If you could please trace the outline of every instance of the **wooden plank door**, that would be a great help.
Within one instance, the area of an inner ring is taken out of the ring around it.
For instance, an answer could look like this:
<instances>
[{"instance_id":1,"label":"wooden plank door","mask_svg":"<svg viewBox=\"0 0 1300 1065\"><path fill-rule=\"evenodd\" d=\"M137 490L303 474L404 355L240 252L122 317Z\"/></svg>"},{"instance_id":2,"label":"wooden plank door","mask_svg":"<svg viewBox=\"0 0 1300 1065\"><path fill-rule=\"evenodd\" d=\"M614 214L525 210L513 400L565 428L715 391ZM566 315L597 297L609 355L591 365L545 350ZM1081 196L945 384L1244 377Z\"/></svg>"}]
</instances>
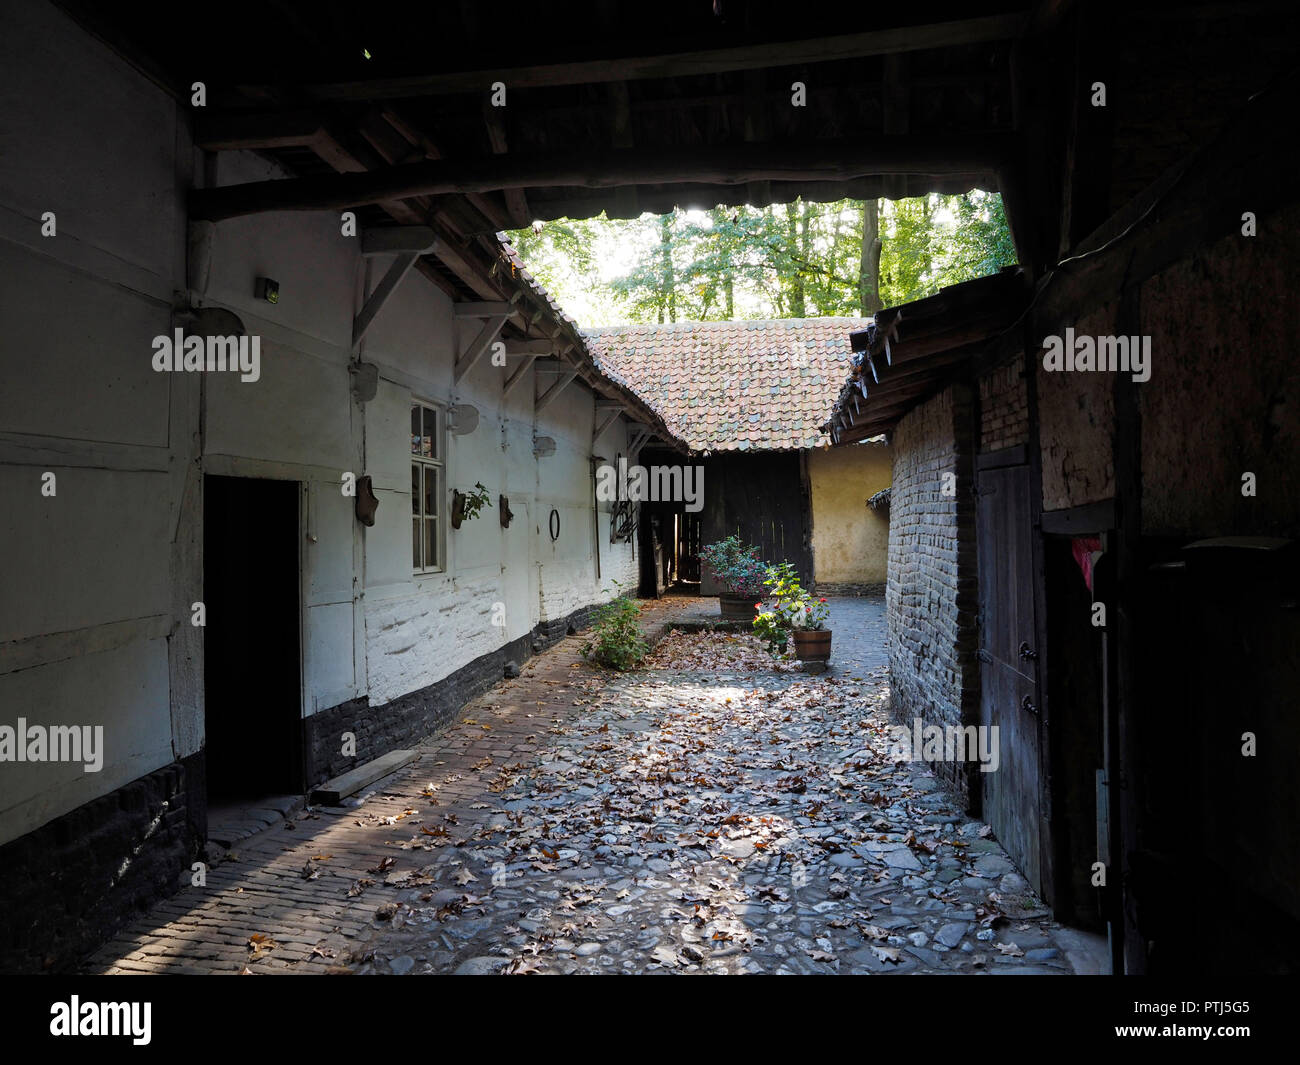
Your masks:
<instances>
[{"instance_id":1,"label":"wooden plank door","mask_svg":"<svg viewBox=\"0 0 1300 1065\"><path fill-rule=\"evenodd\" d=\"M998 726L999 767L996 771L980 774L983 792L983 816L1036 892L1044 890L1040 822L1046 799L1041 786L1041 728L1034 601L1033 529L1031 521L1030 467L1018 465L980 470L978 477L977 533L980 601L981 726Z\"/></svg>"}]
</instances>

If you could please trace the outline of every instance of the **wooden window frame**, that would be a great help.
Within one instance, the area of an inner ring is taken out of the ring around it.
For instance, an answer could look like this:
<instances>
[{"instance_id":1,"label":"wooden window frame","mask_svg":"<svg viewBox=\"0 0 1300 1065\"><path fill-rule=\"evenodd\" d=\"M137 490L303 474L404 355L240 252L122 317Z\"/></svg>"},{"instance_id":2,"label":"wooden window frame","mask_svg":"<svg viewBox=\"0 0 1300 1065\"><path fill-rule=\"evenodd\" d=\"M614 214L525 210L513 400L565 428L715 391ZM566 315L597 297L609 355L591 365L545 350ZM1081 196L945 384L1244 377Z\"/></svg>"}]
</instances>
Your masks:
<instances>
[{"instance_id":1,"label":"wooden window frame","mask_svg":"<svg viewBox=\"0 0 1300 1065\"><path fill-rule=\"evenodd\" d=\"M419 471L419 493L413 486L412 525L412 551L413 573L416 578L446 573L446 523L448 519L446 503L446 406L412 395L409 405L412 413L417 409L435 414L436 422L433 436L435 457L426 457L415 453L413 434L410 460L413 473ZM424 554L428 541L423 531L431 520L435 526L433 546L437 556L432 565ZM426 501L430 494L423 487L430 476L435 482L432 498L437 511L430 513L426 511ZM415 565L415 551L418 544L421 564ZM421 419L427 419L429 413L423 413ZM426 427L422 421L422 434ZM421 533L417 542L417 530Z\"/></svg>"}]
</instances>

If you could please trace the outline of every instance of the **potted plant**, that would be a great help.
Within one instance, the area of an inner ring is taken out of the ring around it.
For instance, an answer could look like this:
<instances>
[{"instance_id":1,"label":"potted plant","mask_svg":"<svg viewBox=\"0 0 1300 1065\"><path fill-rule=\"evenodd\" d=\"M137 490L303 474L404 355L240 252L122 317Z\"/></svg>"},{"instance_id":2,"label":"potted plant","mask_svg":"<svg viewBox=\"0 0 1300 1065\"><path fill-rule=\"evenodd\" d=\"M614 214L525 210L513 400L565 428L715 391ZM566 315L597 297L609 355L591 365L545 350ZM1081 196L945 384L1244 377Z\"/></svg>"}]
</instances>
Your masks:
<instances>
[{"instance_id":1,"label":"potted plant","mask_svg":"<svg viewBox=\"0 0 1300 1065\"><path fill-rule=\"evenodd\" d=\"M830 659L832 631L825 627L829 617L829 608L825 598L814 598L805 591L802 598L796 601L791 620L796 655L801 662L819 664L823 669Z\"/></svg>"},{"instance_id":2,"label":"potted plant","mask_svg":"<svg viewBox=\"0 0 1300 1065\"><path fill-rule=\"evenodd\" d=\"M786 653L789 637L793 636L796 657L801 661L816 667L824 668L829 659L832 633L826 626L830 610L824 598L815 598L802 587L798 574L788 561L769 567L764 584L771 592L772 603L767 610L759 604L760 612L754 622L754 631L765 640L771 653L780 656Z\"/></svg>"},{"instance_id":3,"label":"potted plant","mask_svg":"<svg viewBox=\"0 0 1300 1065\"><path fill-rule=\"evenodd\" d=\"M453 493L451 521L452 528L459 529L464 521L472 520L478 516L484 506L492 506L486 489L482 482L476 482L475 489L467 494L456 489Z\"/></svg>"},{"instance_id":4,"label":"potted plant","mask_svg":"<svg viewBox=\"0 0 1300 1065\"><path fill-rule=\"evenodd\" d=\"M701 563L706 566L724 590L720 595L720 611L723 618L750 620L754 618L756 610L755 599L761 595L767 568L759 557L758 548L747 545L736 534L706 546L700 552Z\"/></svg>"}]
</instances>

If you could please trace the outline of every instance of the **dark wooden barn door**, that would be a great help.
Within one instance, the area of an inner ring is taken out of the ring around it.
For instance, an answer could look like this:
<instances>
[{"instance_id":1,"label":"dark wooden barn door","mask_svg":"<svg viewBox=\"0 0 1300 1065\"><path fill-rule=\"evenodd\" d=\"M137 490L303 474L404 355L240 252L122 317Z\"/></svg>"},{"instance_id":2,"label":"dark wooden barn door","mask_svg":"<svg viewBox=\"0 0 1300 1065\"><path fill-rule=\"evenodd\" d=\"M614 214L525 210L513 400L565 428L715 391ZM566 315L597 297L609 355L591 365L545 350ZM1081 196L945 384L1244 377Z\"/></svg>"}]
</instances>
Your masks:
<instances>
[{"instance_id":1,"label":"dark wooden barn door","mask_svg":"<svg viewBox=\"0 0 1300 1065\"><path fill-rule=\"evenodd\" d=\"M806 587L811 585L812 561L808 515L808 503L798 452L766 452L753 455L713 455L705 461L704 505L702 539L706 545L737 532L745 542L758 547L763 561L771 563L789 560L798 571ZM706 571L702 580L702 595L718 595L718 587Z\"/></svg>"},{"instance_id":2,"label":"dark wooden barn door","mask_svg":"<svg viewBox=\"0 0 1300 1065\"><path fill-rule=\"evenodd\" d=\"M977 522L981 632L981 725L998 727L999 769L978 775L982 780L983 816L1036 891L1044 889L1039 822L1046 798L1041 792L1041 731L1034 598L1030 479L1029 466L1019 465L979 471Z\"/></svg>"}]
</instances>

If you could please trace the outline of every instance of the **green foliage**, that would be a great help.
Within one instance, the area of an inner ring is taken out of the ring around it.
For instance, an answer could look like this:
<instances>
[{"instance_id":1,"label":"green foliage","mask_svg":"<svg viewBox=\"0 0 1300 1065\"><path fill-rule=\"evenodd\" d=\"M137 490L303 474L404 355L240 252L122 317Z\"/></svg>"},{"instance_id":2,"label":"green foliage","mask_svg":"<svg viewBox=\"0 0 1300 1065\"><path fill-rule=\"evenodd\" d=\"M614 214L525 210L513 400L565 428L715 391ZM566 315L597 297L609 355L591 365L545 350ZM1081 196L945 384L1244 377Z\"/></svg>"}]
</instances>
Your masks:
<instances>
[{"instance_id":1,"label":"green foliage","mask_svg":"<svg viewBox=\"0 0 1300 1065\"><path fill-rule=\"evenodd\" d=\"M581 649L583 657L607 668L624 671L634 668L643 661L650 649L639 624L640 608L636 601L621 593L617 598L601 607L597 613L592 636Z\"/></svg>"},{"instance_id":2,"label":"green foliage","mask_svg":"<svg viewBox=\"0 0 1300 1065\"><path fill-rule=\"evenodd\" d=\"M491 506L489 494L482 482L476 482L475 489L464 496L463 513L462 521L473 520L482 510L484 506Z\"/></svg>"},{"instance_id":3,"label":"green foliage","mask_svg":"<svg viewBox=\"0 0 1300 1065\"><path fill-rule=\"evenodd\" d=\"M759 549L745 544L738 535L734 534L724 539L705 546L699 553L701 564L707 566L717 581L723 585L728 595L737 597L761 594L768 569L759 557Z\"/></svg>"},{"instance_id":4,"label":"green foliage","mask_svg":"<svg viewBox=\"0 0 1300 1065\"><path fill-rule=\"evenodd\" d=\"M659 322L835 316L862 314L864 210L877 207L880 245L878 295L885 306L911 301L951 284L992 273L1016 260L1000 196L976 190L956 196L933 195L898 201L795 202L764 207L721 207L621 220L556 221L508 234L530 269L563 306L578 298L598 301L605 321ZM603 278L600 271L613 249L626 268Z\"/></svg>"},{"instance_id":5,"label":"green foliage","mask_svg":"<svg viewBox=\"0 0 1300 1065\"><path fill-rule=\"evenodd\" d=\"M786 653L789 635L794 630L822 630L829 616L829 609L824 598L815 598L802 586L798 573L790 562L784 561L768 567L764 584L770 591L772 602L768 609L761 609L753 624L754 633L764 640L770 653L779 657Z\"/></svg>"}]
</instances>

